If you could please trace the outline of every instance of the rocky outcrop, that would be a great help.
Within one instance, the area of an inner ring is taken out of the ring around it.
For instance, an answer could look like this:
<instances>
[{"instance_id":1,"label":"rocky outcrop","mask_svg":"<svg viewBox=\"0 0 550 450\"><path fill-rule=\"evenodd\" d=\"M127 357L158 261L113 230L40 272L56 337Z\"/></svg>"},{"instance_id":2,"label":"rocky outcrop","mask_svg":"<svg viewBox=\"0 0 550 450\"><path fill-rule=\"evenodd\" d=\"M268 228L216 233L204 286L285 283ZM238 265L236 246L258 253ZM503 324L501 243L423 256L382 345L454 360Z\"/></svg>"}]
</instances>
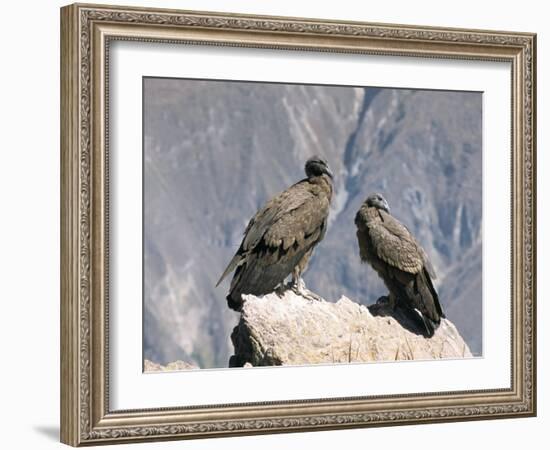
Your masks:
<instances>
[{"instance_id":1,"label":"rocky outcrop","mask_svg":"<svg viewBox=\"0 0 550 450\"><path fill-rule=\"evenodd\" d=\"M229 362L230 367L281 365L293 365L405 360L418 360L471 357L470 349L451 322L444 318L434 336L428 339L423 335L421 325L399 309L392 312L383 300L367 308L343 296L337 303L308 300L287 290L281 298L275 293L260 297L246 296L240 319L231 336L235 351Z\"/></svg>"},{"instance_id":2,"label":"rocky outcrop","mask_svg":"<svg viewBox=\"0 0 550 450\"><path fill-rule=\"evenodd\" d=\"M164 366L160 364L151 361L145 358L144 363L144 372L157 372L172 371L193 370L200 369L199 367L193 364L183 361L179 360L171 362Z\"/></svg>"}]
</instances>

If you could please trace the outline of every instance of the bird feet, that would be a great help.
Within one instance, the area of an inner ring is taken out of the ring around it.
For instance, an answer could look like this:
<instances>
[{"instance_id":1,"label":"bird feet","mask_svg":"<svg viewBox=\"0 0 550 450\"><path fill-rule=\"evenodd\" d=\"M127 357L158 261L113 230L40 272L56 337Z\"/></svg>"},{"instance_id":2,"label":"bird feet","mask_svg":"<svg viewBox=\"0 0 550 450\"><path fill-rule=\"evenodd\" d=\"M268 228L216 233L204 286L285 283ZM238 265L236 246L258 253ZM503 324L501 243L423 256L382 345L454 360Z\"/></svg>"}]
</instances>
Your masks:
<instances>
[{"instance_id":1,"label":"bird feet","mask_svg":"<svg viewBox=\"0 0 550 450\"><path fill-rule=\"evenodd\" d=\"M287 290L289 289L289 286L283 282L276 286L274 293L280 298L282 298Z\"/></svg>"},{"instance_id":2,"label":"bird feet","mask_svg":"<svg viewBox=\"0 0 550 450\"><path fill-rule=\"evenodd\" d=\"M307 289L305 283L302 278L298 278L298 280L294 280L291 284L291 290L297 295L301 296L306 299L312 301L323 301L323 299L318 295Z\"/></svg>"}]
</instances>

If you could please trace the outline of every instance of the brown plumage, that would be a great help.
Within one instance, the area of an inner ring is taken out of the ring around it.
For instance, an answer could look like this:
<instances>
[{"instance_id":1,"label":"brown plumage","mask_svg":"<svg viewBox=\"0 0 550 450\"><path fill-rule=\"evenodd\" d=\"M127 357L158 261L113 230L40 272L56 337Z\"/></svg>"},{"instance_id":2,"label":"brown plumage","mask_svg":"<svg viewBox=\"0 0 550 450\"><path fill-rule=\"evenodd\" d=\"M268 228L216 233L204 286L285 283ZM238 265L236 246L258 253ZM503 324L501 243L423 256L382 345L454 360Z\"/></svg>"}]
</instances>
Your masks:
<instances>
[{"instance_id":1,"label":"brown plumage","mask_svg":"<svg viewBox=\"0 0 550 450\"><path fill-rule=\"evenodd\" d=\"M361 260L369 263L382 279L390 293L389 298L392 308L398 305L411 314L413 318L420 316L428 336L432 336L440 323L440 319L444 317L437 293L432 282L435 277L434 270L424 250L411 234L408 229L390 214L388 203L380 194L374 194L368 197L356 214L355 223L357 227L357 236Z\"/></svg>"},{"instance_id":2,"label":"brown plumage","mask_svg":"<svg viewBox=\"0 0 550 450\"><path fill-rule=\"evenodd\" d=\"M326 162L317 156L306 161L305 169L307 177L274 197L254 215L246 227L241 245L218 281L217 286L230 272L235 271L227 298L229 308L239 311L242 305L242 294L264 295L271 292L292 273L294 286L300 294L305 294L301 275L305 270L314 248L324 237L332 194L332 175Z\"/></svg>"}]
</instances>

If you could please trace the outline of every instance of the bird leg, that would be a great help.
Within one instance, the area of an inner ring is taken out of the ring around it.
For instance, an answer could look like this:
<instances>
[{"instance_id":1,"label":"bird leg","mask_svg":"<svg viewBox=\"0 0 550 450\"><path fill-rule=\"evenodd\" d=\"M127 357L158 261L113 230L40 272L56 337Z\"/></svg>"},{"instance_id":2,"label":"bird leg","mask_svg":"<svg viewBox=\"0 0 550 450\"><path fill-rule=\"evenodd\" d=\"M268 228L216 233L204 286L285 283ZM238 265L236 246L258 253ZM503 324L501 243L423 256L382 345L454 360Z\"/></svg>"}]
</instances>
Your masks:
<instances>
[{"instance_id":1,"label":"bird leg","mask_svg":"<svg viewBox=\"0 0 550 450\"><path fill-rule=\"evenodd\" d=\"M274 291L277 296L281 298L283 297L285 292L288 288L288 285L284 283L284 281L278 285L276 286Z\"/></svg>"},{"instance_id":2,"label":"bird leg","mask_svg":"<svg viewBox=\"0 0 550 450\"><path fill-rule=\"evenodd\" d=\"M305 283L302 278L299 278L296 284L293 281L292 289L295 294L301 296L306 299L312 301L322 301L323 299L318 295L307 289Z\"/></svg>"},{"instance_id":3,"label":"bird leg","mask_svg":"<svg viewBox=\"0 0 550 450\"><path fill-rule=\"evenodd\" d=\"M292 276L291 289L295 294L300 296L311 301L322 301L321 297L307 289L304 280L302 279L298 270L294 269Z\"/></svg>"},{"instance_id":4,"label":"bird leg","mask_svg":"<svg viewBox=\"0 0 550 450\"><path fill-rule=\"evenodd\" d=\"M397 304L397 300L394 294L390 292L388 295L388 304L392 311L394 311Z\"/></svg>"}]
</instances>

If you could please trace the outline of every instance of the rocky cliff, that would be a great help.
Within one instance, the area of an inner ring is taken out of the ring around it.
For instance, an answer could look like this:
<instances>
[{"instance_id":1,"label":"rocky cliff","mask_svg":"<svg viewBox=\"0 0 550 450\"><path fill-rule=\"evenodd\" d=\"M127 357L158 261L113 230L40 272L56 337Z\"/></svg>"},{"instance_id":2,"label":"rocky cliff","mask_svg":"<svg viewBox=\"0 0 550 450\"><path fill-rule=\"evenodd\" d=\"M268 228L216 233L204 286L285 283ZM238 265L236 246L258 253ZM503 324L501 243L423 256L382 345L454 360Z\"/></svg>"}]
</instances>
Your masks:
<instances>
[{"instance_id":1,"label":"rocky cliff","mask_svg":"<svg viewBox=\"0 0 550 450\"><path fill-rule=\"evenodd\" d=\"M293 365L408 360L472 357L470 350L453 323L444 318L432 338L425 338L418 324L398 309L393 313L383 301L367 307L342 296L336 303L324 301L310 301L287 290L281 298L274 293L262 297L246 296L240 319L231 336L235 351L229 362L229 366L241 366Z\"/></svg>"}]
</instances>

